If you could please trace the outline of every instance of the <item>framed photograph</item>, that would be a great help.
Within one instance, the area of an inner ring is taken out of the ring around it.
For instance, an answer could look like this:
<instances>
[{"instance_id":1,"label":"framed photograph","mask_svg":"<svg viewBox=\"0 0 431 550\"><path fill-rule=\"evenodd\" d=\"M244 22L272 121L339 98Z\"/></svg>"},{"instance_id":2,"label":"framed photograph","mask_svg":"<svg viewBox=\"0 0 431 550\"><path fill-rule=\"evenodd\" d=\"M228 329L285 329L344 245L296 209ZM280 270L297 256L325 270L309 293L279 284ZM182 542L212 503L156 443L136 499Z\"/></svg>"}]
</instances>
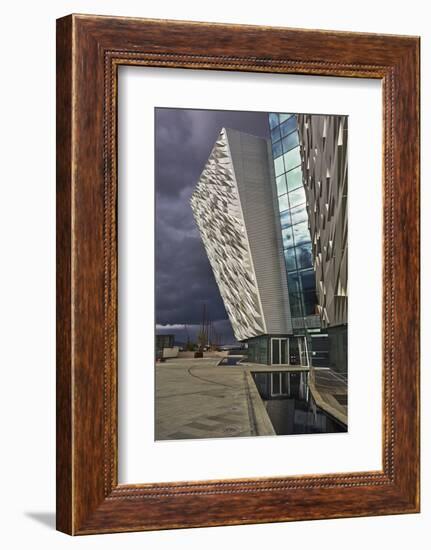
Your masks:
<instances>
[{"instance_id":1,"label":"framed photograph","mask_svg":"<svg viewBox=\"0 0 431 550\"><path fill-rule=\"evenodd\" d=\"M72 535L99 533L419 512L419 37L76 15L57 20L57 529Z\"/></svg>"}]
</instances>

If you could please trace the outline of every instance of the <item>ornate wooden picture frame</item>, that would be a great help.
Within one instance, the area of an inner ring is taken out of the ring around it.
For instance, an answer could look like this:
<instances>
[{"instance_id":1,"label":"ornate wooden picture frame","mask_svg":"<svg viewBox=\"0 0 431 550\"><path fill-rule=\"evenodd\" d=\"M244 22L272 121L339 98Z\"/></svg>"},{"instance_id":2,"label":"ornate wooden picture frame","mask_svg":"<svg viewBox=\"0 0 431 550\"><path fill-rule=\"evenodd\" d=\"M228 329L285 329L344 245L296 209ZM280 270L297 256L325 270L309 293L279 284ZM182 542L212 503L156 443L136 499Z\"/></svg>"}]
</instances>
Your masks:
<instances>
[{"instance_id":1,"label":"ornate wooden picture frame","mask_svg":"<svg viewBox=\"0 0 431 550\"><path fill-rule=\"evenodd\" d=\"M415 37L107 17L71 15L57 21L57 529L69 534L83 534L406 513L419 512L419 38ZM198 481L128 485L118 484L117 403L117 70L120 65L311 75L381 79L383 91L383 227L383 410L382 471L251 479Z\"/></svg>"}]
</instances>

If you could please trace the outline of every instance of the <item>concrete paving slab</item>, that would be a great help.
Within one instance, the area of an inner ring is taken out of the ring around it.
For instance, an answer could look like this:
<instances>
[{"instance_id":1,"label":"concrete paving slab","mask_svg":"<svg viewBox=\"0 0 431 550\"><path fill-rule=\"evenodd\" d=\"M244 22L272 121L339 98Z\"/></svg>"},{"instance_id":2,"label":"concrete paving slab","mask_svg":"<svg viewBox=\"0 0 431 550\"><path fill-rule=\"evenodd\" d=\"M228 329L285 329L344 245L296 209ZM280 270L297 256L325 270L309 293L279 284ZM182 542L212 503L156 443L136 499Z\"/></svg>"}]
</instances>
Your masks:
<instances>
[{"instance_id":1,"label":"concrete paving slab","mask_svg":"<svg viewBox=\"0 0 431 550\"><path fill-rule=\"evenodd\" d=\"M312 368L310 372L309 381L310 390L318 406L322 409L347 426L348 422L348 387L346 378L335 372L330 369L322 368Z\"/></svg>"},{"instance_id":2,"label":"concrete paving slab","mask_svg":"<svg viewBox=\"0 0 431 550\"><path fill-rule=\"evenodd\" d=\"M155 432L156 440L229 437L267 435L276 435L250 373L250 366L218 366L221 357L213 358L177 358L156 364L156 421Z\"/></svg>"}]
</instances>

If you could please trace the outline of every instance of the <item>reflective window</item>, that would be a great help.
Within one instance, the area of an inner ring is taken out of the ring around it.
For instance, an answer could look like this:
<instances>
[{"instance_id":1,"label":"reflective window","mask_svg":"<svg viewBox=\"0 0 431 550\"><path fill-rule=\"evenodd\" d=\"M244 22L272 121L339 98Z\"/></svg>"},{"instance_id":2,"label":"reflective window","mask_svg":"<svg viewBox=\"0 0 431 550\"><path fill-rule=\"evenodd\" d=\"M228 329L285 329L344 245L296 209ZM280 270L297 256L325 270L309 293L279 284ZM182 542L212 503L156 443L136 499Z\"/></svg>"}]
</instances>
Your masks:
<instances>
[{"instance_id":1,"label":"reflective window","mask_svg":"<svg viewBox=\"0 0 431 550\"><path fill-rule=\"evenodd\" d=\"M312 267L313 258L312 257L312 250L311 243L305 243L307 244L302 244L296 247L296 258L299 270L300 269Z\"/></svg>"},{"instance_id":2,"label":"reflective window","mask_svg":"<svg viewBox=\"0 0 431 550\"><path fill-rule=\"evenodd\" d=\"M274 160L274 163L275 175L278 176L285 172L283 158L283 156L280 156Z\"/></svg>"},{"instance_id":3,"label":"reflective window","mask_svg":"<svg viewBox=\"0 0 431 550\"><path fill-rule=\"evenodd\" d=\"M288 287L291 315L298 321L305 316L316 314L317 302L315 286L315 273L313 267L313 253L308 225L308 216L306 204L306 194L303 182L301 160L301 150L299 144L299 135L297 129L297 117L289 113L270 113L269 118L269 123L271 130L272 154L273 156L282 235L283 250L288 281Z\"/></svg>"},{"instance_id":4,"label":"reflective window","mask_svg":"<svg viewBox=\"0 0 431 550\"><path fill-rule=\"evenodd\" d=\"M292 271L298 269L296 268L295 253L295 248L285 249L284 252L286 267L287 271Z\"/></svg>"},{"instance_id":5,"label":"reflective window","mask_svg":"<svg viewBox=\"0 0 431 550\"><path fill-rule=\"evenodd\" d=\"M291 313L292 317L302 317L301 299L301 295L297 293L291 292L289 287L289 297Z\"/></svg>"},{"instance_id":6,"label":"reflective window","mask_svg":"<svg viewBox=\"0 0 431 550\"><path fill-rule=\"evenodd\" d=\"M290 134L282 139L282 141L283 151L286 152L300 144L299 143L298 133L299 132L295 131Z\"/></svg>"},{"instance_id":7,"label":"reflective window","mask_svg":"<svg viewBox=\"0 0 431 550\"><path fill-rule=\"evenodd\" d=\"M293 226L293 232L295 240L295 244L298 245L310 241L310 235L308 227L308 222L302 222Z\"/></svg>"},{"instance_id":8,"label":"reflective window","mask_svg":"<svg viewBox=\"0 0 431 550\"><path fill-rule=\"evenodd\" d=\"M300 293L301 291L299 279L298 274L297 272L291 272L293 273L288 273L288 284L289 292L296 293Z\"/></svg>"},{"instance_id":9,"label":"reflective window","mask_svg":"<svg viewBox=\"0 0 431 550\"><path fill-rule=\"evenodd\" d=\"M302 287L304 292L314 290L315 288L315 274L313 269L309 269L300 273L301 277Z\"/></svg>"},{"instance_id":10,"label":"reflective window","mask_svg":"<svg viewBox=\"0 0 431 550\"><path fill-rule=\"evenodd\" d=\"M287 211L283 211L280 215L280 219L281 227L284 228L290 225L291 225L291 217L290 212L288 209Z\"/></svg>"},{"instance_id":11,"label":"reflective window","mask_svg":"<svg viewBox=\"0 0 431 550\"><path fill-rule=\"evenodd\" d=\"M295 167L296 167L301 164L301 160L299 147L296 147L283 155L286 171L290 170Z\"/></svg>"},{"instance_id":12,"label":"reflective window","mask_svg":"<svg viewBox=\"0 0 431 550\"><path fill-rule=\"evenodd\" d=\"M302 176L302 171L301 166L298 166L298 167L286 173L287 182L288 186L288 190L291 191L303 185Z\"/></svg>"},{"instance_id":13,"label":"reflective window","mask_svg":"<svg viewBox=\"0 0 431 550\"><path fill-rule=\"evenodd\" d=\"M305 192L303 187L301 187L289 193L289 197L290 205L293 207L306 202Z\"/></svg>"},{"instance_id":14,"label":"reflective window","mask_svg":"<svg viewBox=\"0 0 431 550\"><path fill-rule=\"evenodd\" d=\"M306 316L315 314L316 312L316 307L317 301L316 294L314 290L309 291L303 292L304 313Z\"/></svg>"},{"instance_id":15,"label":"reflective window","mask_svg":"<svg viewBox=\"0 0 431 550\"><path fill-rule=\"evenodd\" d=\"M282 175L276 178L277 191L277 195L279 196L287 193L286 182L286 178L285 174L282 174Z\"/></svg>"},{"instance_id":16,"label":"reflective window","mask_svg":"<svg viewBox=\"0 0 431 550\"><path fill-rule=\"evenodd\" d=\"M281 114L280 112L279 117L280 123L284 122L286 120L292 116L294 115L287 113Z\"/></svg>"},{"instance_id":17,"label":"reflective window","mask_svg":"<svg viewBox=\"0 0 431 550\"><path fill-rule=\"evenodd\" d=\"M281 139L280 128L281 127L276 127L271 130L271 140L274 142Z\"/></svg>"},{"instance_id":18,"label":"reflective window","mask_svg":"<svg viewBox=\"0 0 431 550\"><path fill-rule=\"evenodd\" d=\"M279 156L283 153L282 146L282 142L280 141L278 141L272 144L273 159Z\"/></svg>"},{"instance_id":19,"label":"reflective window","mask_svg":"<svg viewBox=\"0 0 431 550\"><path fill-rule=\"evenodd\" d=\"M290 227L282 230L282 234L283 248L287 248L292 246L293 242L292 231Z\"/></svg>"},{"instance_id":20,"label":"reflective window","mask_svg":"<svg viewBox=\"0 0 431 550\"><path fill-rule=\"evenodd\" d=\"M271 129L278 125L279 123L279 115L276 113L270 113L269 116L269 121L270 127Z\"/></svg>"},{"instance_id":21,"label":"reflective window","mask_svg":"<svg viewBox=\"0 0 431 550\"><path fill-rule=\"evenodd\" d=\"M296 118L297 117L294 116L290 117L280 125L280 130L283 137L287 135L297 128L297 123Z\"/></svg>"},{"instance_id":22,"label":"reflective window","mask_svg":"<svg viewBox=\"0 0 431 550\"><path fill-rule=\"evenodd\" d=\"M292 225L298 223L305 221L308 221L308 217L306 209L306 207L303 203L302 205L291 208L290 212Z\"/></svg>"},{"instance_id":23,"label":"reflective window","mask_svg":"<svg viewBox=\"0 0 431 550\"><path fill-rule=\"evenodd\" d=\"M279 211L282 212L285 210L287 210L289 207L289 203L287 197L287 195L282 195L284 196L280 196L278 200L279 200Z\"/></svg>"}]
</instances>

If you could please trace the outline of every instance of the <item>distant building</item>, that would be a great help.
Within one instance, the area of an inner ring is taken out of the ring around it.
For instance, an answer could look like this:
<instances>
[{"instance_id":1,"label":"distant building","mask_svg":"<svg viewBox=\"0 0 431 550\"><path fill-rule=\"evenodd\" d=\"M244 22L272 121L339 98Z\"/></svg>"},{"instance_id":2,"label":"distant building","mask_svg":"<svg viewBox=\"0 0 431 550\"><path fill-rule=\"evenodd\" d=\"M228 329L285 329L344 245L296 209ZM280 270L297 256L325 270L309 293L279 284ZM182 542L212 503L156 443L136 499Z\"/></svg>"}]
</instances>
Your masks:
<instances>
[{"instance_id":1,"label":"distant building","mask_svg":"<svg viewBox=\"0 0 431 550\"><path fill-rule=\"evenodd\" d=\"M159 351L163 350L165 348L172 348L174 347L175 339L175 335L173 334L156 334L156 350Z\"/></svg>"},{"instance_id":2,"label":"distant building","mask_svg":"<svg viewBox=\"0 0 431 550\"><path fill-rule=\"evenodd\" d=\"M259 363L329 366L330 341L346 330L347 316L347 219L345 213L347 193L346 117L321 117L285 114L271 113L269 119L271 139L267 140L229 129L222 129L192 195L191 205L198 227L236 338L247 345L249 360ZM347 367L347 349L338 346L337 370L345 371ZM322 180L321 170L330 175ZM338 286L332 289L331 280ZM323 245L325 255L319 250Z\"/></svg>"}]
</instances>

